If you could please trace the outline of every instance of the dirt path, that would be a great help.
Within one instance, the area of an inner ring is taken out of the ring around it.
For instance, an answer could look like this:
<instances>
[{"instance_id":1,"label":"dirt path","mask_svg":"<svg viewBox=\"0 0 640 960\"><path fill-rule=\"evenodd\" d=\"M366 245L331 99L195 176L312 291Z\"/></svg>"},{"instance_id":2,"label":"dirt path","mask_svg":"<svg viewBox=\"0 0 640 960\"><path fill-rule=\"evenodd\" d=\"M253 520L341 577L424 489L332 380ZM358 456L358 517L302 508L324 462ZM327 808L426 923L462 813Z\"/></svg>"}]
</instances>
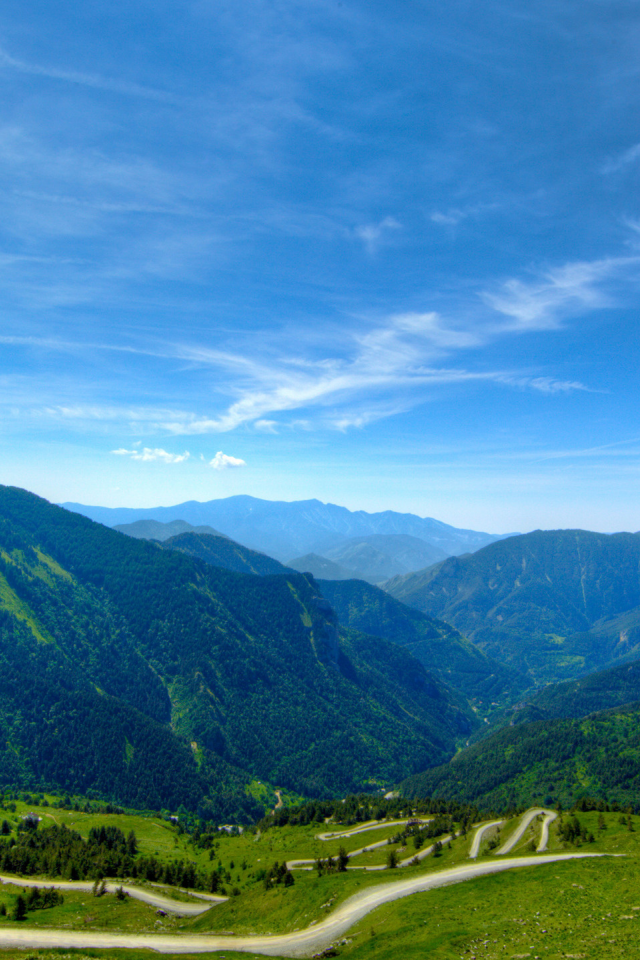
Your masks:
<instances>
[{"instance_id":1,"label":"dirt path","mask_svg":"<svg viewBox=\"0 0 640 960\"><path fill-rule=\"evenodd\" d=\"M273 936L196 936L113 934L88 931L71 931L24 927L0 928L0 948L28 949L57 948L85 948L104 949L108 948L151 949L161 953L201 953L225 950L258 953L269 956L306 957L323 950L349 930L353 925L379 906L412 894L520 867L534 867L566 860L599 857L605 854L570 853L512 858L464 865L429 874L381 885L352 896L332 914L316 925L295 933Z\"/></svg>"},{"instance_id":2,"label":"dirt path","mask_svg":"<svg viewBox=\"0 0 640 960\"><path fill-rule=\"evenodd\" d=\"M181 902L130 884L108 881L105 886L106 892L112 893L120 886L133 898L173 914L186 917L199 915L209 910L214 903L226 902L227 897L214 897L210 895L195 895L202 900L206 900L206 904ZM7 875L0 875L0 883L6 883L22 887L53 887L60 890L87 892L92 893L93 883L88 881L58 881L40 880L32 878L20 878Z\"/></svg>"}]
</instances>

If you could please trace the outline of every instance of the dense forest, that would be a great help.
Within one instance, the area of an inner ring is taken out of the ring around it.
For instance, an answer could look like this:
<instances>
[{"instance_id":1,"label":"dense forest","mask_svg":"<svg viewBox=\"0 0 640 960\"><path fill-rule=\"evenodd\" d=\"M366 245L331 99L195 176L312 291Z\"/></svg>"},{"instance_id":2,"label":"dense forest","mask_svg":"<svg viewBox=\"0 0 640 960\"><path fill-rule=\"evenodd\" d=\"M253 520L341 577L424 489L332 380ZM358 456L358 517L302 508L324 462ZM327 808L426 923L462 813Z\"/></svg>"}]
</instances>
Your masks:
<instances>
[{"instance_id":1,"label":"dense forest","mask_svg":"<svg viewBox=\"0 0 640 960\"><path fill-rule=\"evenodd\" d=\"M534 804L571 806L586 797L640 808L640 703L631 706L591 715L585 718L533 722L503 729L461 752L450 763L406 779L399 789L406 798L429 796L462 803L476 804L481 811L523 808Z\"/></svg>"}]
</instances>

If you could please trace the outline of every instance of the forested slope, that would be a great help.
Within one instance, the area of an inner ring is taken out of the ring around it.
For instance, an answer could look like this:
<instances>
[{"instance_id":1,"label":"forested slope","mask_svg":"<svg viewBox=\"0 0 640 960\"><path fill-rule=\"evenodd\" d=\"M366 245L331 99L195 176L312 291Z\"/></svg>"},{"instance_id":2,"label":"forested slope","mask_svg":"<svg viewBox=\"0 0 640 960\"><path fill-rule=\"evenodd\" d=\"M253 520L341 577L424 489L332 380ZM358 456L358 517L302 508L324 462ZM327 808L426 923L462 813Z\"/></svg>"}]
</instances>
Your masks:
<instances>
[{"instance_id":1,"label":"forested slope","mask_svg":"<svg viewBox=\"0 0 640 960\"><path fill-rule=\"evenodd\" d=\"M585 718L534 722L502 729L487 739L462 751L450 763L407 779L400 787L402 794L408 797L428 796L476 804L483 810L500 810L542 804L548 806L560 801L564 807L583 797L601 798L610 802L637 803L640 792L640 703L619 710L597 713Z\"/></svg>"},{"instance_id":2,"label":"forested slope","mask_svg":"<svg viewBox=\"0 0 640 960\"><path fill-rule=\"evenodd\" d=\"M627 659L640 658L640 534L601 534L578 530L539 531L495 542L468 556L450 558L426 570L389 581L384 586L392 596L424 612L448 621L494 658L523 671L537 684L573 678Z\"/></svg>"},{"instance_id":3,"label":"forested slope","mask_svg":"<svg viewBox=\"0 0 640 960\"><path fill-rule=\"evenodd\" d=\"M544 719L567 718L579 718L595 712L614 708L635 702L640 700L640 661L634 661L603 671L599 671L578 679L549 685L531 695L527 695L524 700L506 714L512 724L523 723Z\"/></svg>"},{"instance_id":4,"label":"forested slope","mask_svg":"<svg viewBox=\"0 0 640 960\"><path fill-rule=\"evenodd\" d=\"M318 586L335 610L341 623L370 634L381 636L407 649L429 670L453 688L468 697L483 701L514 695L526 688L527 684L520 674L494 661L460 634L455 628L407 606L377 587L359 580L337 581L318 580Z\"/></svg>"},{"instance_id":5,"label":"forested slope","mask_svg":"<svg viewBox=\"0 0 640 960\"><path fill-rule=\"evenodd\" d=\"M188 802L218 816L225 796L242 805L238 784L255 776L307 794L327 795L378 783L383 785L451 755L457 739L472 729L469 712L408 653L385 641L352 632L339 639L335 615L311 579L290 571L284 576L257 577L215 568L191 557L113 531L16 488L0 487L0 652L3 658L2 717L7 733L0 746L0 778L15 775L34 783L97 790L108 784L115 799L130 800L136 787L138 801L156 805L143 777L144 764L163 763L169 741L181 772L167 773L158 801L171 806L170 782L184 780L194 784ZM91 731L100 723L93 740L84 729L80 743L62 715ZM48 747L30 748L46 732ZM23 708L24 690L31 690L29 708ZM153 747L141 748L145 736L155 738Z\"/></svg>"},{"instance_id":6,"label":"forested slope","mask_svg":"<svg viewBox=\"0 0 640 960\"><path fill-rule=\"evenodd\" d=\"M246 547L224 536L189 532L185 532L166 539L163 543L164 548L178 551L197 558L211 565L241 573L250 573L262 576L272 574L286 574L288 568L275 559Z\"/></svg>"}]
</instances>

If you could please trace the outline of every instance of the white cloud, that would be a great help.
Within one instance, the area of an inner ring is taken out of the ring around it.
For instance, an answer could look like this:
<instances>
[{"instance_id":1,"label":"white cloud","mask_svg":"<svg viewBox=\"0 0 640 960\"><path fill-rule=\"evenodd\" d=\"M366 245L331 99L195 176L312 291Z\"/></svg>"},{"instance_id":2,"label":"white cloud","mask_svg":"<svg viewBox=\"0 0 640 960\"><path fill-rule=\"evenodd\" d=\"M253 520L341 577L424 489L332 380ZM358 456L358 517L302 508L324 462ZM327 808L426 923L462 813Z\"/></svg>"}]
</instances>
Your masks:
<instances>
[{"instance_id":1,"label":"white cloud","mask_svg":"<svg viewBox=\"0 0 640 960\"><path fill-rule=\"evenodd\" d=\"M463 211L456 209L451 209L445 214L438 212L431 213L430 219L434 222L440 225L451 226L455 226L463 219L465 215Z\"/></svg>"},{"instance_id":2,"label":"white cloud","mask_svg":"<svg viewBox=\"0 0 640 960\"><path fill-rule=\"evenodd\" d=\"M215 456L210 462L210 466L217 470L223 470L229 468L236 468L246 466L246 462L244 460L224 454L222 451L218 451Z\"/></svg>"},{"instance_id":3,"label":"white cloud","mask_svg":"<svg viewBox=\"0 0 640 960\"><path fill-rule=\"evenodd\" d=\"M451 208L444 213L440 211L434 211L430 216L431 221L442 226L455 226L463 220L469 217L473 217L488 211L494 210L500 205L496 203L481 203L461 209L459 208Z\"/></svg>"},{"instance_id":4,"label":"white cloud","mask_svg":"<svg viewBox=\"0 0 640 960\"><path fill-rule=\"evenodd\" d=\"M497 381L510 386L519 387L523 389L532 389L545 394L569 393L575 391L595 392L578 381L567 381L557 380L551 377L546 376L534 377L502 376L496 378Z\"/></svg>"},{"instance_id":5,"label":"white cloud","mask_svg":"<svg viewBox=\"0 0 640 960\"><path fill-rule=\"evenodd\" d=\"M169 464L182 463L190 458L190 453L186 452L180 455L170 453L160 448L151 448L145 447L141 450L120 448L112 451L113 454L130 457L132 460L148 462L159 461Z\"/></svg>"},{"instance_id":6,"label":"white cloud","mask_svg":"<svg viewBox=\"0 0 640 960\"><path fill-rule=\"evenodd\" d=\"M571 263L547 272L540 281L529 283L516 279L507 280L498 292L485 292L481 294L483 301L497 313L510 319L509 325L502 323L495 329L495 333L541 330L551 330L560 327L563 319L572 312L597 309L611 304L611 297L598 285L617 274L630 265L637 266L639 258L611 258L596 261Z\"/></svg>"},{"instance_id":7,"label":"white cloud","mask_svg":"<svg viewBox=\"0 0 640 960\"><path fill-rule=\"evenodd\" d=\"M385 233L389 230L394 230L401 229L401 225L394 217L386 217L377 224L372 224L366 225L356 228L355 234L364 244L369 253L375 253L382 241Z\"/></svg>"},{"instance_id":8,"label":"white cloud","mask_svg":"<svg viewBox=\"0 0 640 960\"><path fill-rule=\"evenodd\" d=\"M284 422L288 428L300 423L341 430L361 426L423 402L437 388L449 384L479 381L492 382L549 395L590 389L576 380L559 380L541 370L494 369L478 371L468 366L471 351L477 352L500 338L534 332L557 330L571 315L582 314L613 302L612 290L620 283L636 284L640 256L565 264L528 281L515 277L468 300L449 314L433 311L395 313L372 322L358 319L319 338L311 326L264 336L256 349L255 338L249 336L236 352L220 347L155 342L139 348L125 344L74 343L32 338L6 337L7 345L66 350L73 352L104 350L152 356L174 367L177 362L187 363L192 368L215 371L216 390L230 398L222 409L198 411L126 407L95 407L45 404L47 415L70 420L126 422L134 435L184 436L224 433L250 423L256 432L271 433L278 431L277 415L290 411L292 419ZM457 355L465 357L465 365L442 362Z\"/></svg>"}]
</instances>

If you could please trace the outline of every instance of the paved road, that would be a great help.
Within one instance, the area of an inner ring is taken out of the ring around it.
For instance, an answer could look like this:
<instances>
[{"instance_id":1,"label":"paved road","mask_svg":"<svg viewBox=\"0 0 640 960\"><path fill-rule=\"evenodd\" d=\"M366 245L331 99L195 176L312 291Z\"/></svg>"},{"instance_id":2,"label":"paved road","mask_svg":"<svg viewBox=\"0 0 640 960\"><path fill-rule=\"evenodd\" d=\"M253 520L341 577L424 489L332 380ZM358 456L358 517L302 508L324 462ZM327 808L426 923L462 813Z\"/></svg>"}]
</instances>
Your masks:
<instances>
[{"instance_id":1,"label":"paved road","mask_svg":"<svg viewBox=\"0 0 640 960\"><path fill-rule=\"evenodd\" d=\"M174 900L162 895L153 893L146 889L123 883L108 881L105 886L106 892L114 892L116 888L121 886L131 897L142 901L170 913L180 916L196 916L209 910L213 904L226 901L228 897L215 897L211 895L195 894L198 899L207 901L206 904L182 902ZM0 875L0 883L8 883L22 887L52 887L62 890L86 892L91 893L93 886L93 882L78 881L60 881L38 880L31 878L20 878L7 875Z\"/></svg>"},{"instance_id":2,"label":"paved road","mask_svg":"<svg viewBox=\"0 0 640 960\"><path fill-rule=\"evenodd\" d=\"M540 814L550 815L554 812L540 808L535 808L528 811L524 814L518 827L512 836L496 851L496 855L501 855L510 852L520 839L531 822Z\"/></svg>"},{"instance_id":3,"label":"paved road","mask_svg":"<svg viewBox=\"0 0 640 960\"><path fill-rule=\"evenodd\" d=\"M442 871L385 884L361 892L350 898L329 916L319 923L302 931L285 935L240 937L230 936L184 936L153 934L113 934L90 931L68 931L26 927L0 928L0 948L29 949L57 948L102 949L112 948L151 949L161 953L204 953L224 950L257 953L269 956L306 957L324 949L347 932L356 922L381 905L412 894L520 867L534 867L566 860L599 857L605 854L570 853L548 855L544 857L531 856L489 861L450 868Z\"/></svg>"}]
</instances>

